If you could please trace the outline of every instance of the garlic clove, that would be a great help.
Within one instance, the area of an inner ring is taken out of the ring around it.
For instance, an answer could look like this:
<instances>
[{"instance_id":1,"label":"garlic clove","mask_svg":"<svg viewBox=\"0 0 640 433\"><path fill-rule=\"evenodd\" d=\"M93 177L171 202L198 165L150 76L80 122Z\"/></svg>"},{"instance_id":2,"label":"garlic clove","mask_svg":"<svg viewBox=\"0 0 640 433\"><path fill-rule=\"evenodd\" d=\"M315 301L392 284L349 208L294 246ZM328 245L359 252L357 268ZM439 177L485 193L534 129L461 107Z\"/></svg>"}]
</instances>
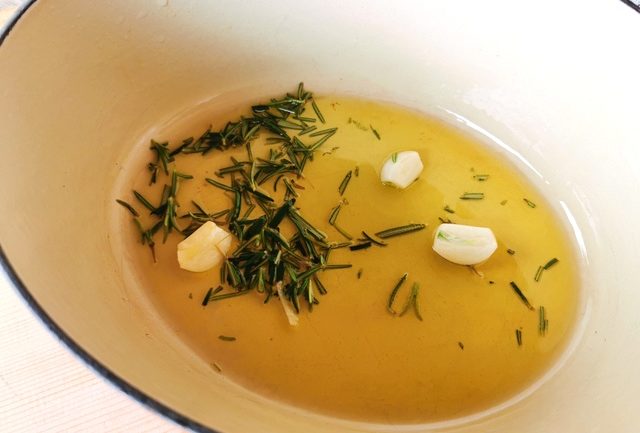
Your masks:
<instances>
[{"instance_id":1,"label":"garlic clove","mask_svg":"<svg viewBox=\"0 0 640 433\"><path fill-rule=\"evenodd\" d=\"M416 180L424 168L418 152L414 151L403 151L392 154L384 163L380 174L380 178L383 183L402 189L406 188Z\"/></svg>"},{"instance_id":2,"label":"garlic clove","mask_svg":"<svg viewBox=\"0 0 640 433\"><path fill-rule=\"evenodd\" d=\"M483 262L490 258L497 248L497 242L494 234L491 229L484 227L480 227L456 224L442 224L436 229L433 246L433 250L448 261L462 265L475 265Z\"/></svg>"},{"instance_id":3,"label":"garlic clove","mask_svg":"<svg viewBox=\"0 0 640 433\"><path fill-rule=\"evenodd\" d=\"M177 249L177 254L178 262L181 268L193 272L204 272L218 265L224 258L231 247L232 239L231 235L211 221L207 221L189 236L178 244Z\"/></svg>"}]
</instances>

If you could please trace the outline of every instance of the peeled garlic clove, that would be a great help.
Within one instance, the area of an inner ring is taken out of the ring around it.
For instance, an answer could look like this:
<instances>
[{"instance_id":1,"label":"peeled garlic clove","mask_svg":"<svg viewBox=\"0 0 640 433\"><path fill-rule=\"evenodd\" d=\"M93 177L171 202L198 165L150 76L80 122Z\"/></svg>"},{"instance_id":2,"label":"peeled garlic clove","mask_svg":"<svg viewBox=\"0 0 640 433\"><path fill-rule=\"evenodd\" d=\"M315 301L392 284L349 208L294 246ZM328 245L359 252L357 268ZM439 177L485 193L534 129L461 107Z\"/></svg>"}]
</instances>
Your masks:
<instances>
[{"instance_id":1,"label":"peeled garlic clove","mask_svg":"<svg viewBox=\"0 0 640 433\"><path fill-rule=\"evenodd\" d=\"M406 188L418 178L424 167L419 155L417 151L403 151L392 154L385 162L381 170L380 178L383 183L402 189Z\"/></svg>"},{"instance_id":2,"label":"peeled garlic clove","mask_svg":"<svg viewBox=\"0 0 640 433\"><path fill-rule=\"evenodd\" d=\"M211 221L207 221L189 236L178 244L177 249L177 256L180 267L183 269L194 272L201 272L209 270L221 262L230 248L232 240L231 235Z\"/></svg>"},{"instance_id":3,"label":"peeled garlic clove","mask_svg":"<svg viewBox=\"0 0 640 433\"><path fill-rule=\"evenodd\" d=\"M436 231L433 246L434 251L447 260L460 265L475 265L484 262L494 253L497 248L497 241L491 229L484 227L479 227L456 224L441 224Z\"/></svg>"}]
</instances>

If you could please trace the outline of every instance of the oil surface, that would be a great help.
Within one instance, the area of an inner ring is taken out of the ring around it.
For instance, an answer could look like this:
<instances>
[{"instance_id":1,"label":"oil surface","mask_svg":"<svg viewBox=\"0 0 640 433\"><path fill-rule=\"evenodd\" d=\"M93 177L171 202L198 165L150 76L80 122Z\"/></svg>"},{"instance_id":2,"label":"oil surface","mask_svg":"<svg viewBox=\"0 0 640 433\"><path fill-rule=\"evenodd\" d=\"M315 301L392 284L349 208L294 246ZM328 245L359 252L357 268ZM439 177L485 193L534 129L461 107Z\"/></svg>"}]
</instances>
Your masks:
<instances>
[{"instance_id":1,"label":"oil surface","mask_svg":"<svg viewBox=\"0 0 640 433\"><path fill-rule=\"evenodd\" d=\"M196 275L179 269L175 254L180 235L171 235L165 245L157 244L158 263L153 264L148 248L140 246L134 225L125 247L133 252L133 266L151 303L185 342L209 363L236 382L262 395L330 416L384 423L424 423L469 415L505 401L538 379L553 363L566 344L575 320L579 287L577 264L570 240L556 214L530 183L508 162L487 147L441 121L396 106L340 97L317 98L328 126L340 129L322 148L297 182L305 188L296 204L307 218L337 242L345 239L327 223L330 210L341 200L337 188L347 172L358 167L359 175L352 177L344 196L348 202L339 215L340 226L355 235L414 222L428 224L427 230L390 239L387 246L351 252L347 248L331 252L332 263L352 263L351 269L326 271L319 275L328 292L310 314L304 305L298 328L289 326L277 297L264 305L264 296L257 293L200 306L207 289L220 283L218 269ZM457 223L492 227L500 245L494 255L474 273L469 268L448 263L431 250L432 236L442 217ZM182 184L178 197L182 204L180 214L192 209L189 200L194 198L210 212L229 208L230 198L204 182L219 168L230 165L230 156L245 158L244 148L225 152L177 157L176 168L196 177ZM378 168L391 153L403 150L418 150L426 168L417 182L403 192L381 185ZM200 111L198 121L171 124L155 138L175 140L202 132L193 127L207 117L216 129L245 112L240 108L231 109ZM405 271L410 274L396 301L400 310L413 282L420 282L421 322L411 312L402 317L392 316L385 308L391 289ZM160 192L147 186L149 175L139 160L130 164L127 184L155 199ZM515 281L537 310L531 312L510 288L509 281ZM538 306L544 306L550 327L543 337L539 332ZM555 256L561 260L534 282L537 267ZM484 200L465 201L458 199L463 192L484 192ZM257 157L269 152L261 137L252 146ZM134 204L129 188L119 195ZM516 342L515 329L522 331L522 346ZM220 335L236 337L234 342L219 340ZM489 174L484 182L473 176ZM527 206L524 197L537 205ZM447 204L455 213L443 211Z\"/></svg>"}]
</instances>

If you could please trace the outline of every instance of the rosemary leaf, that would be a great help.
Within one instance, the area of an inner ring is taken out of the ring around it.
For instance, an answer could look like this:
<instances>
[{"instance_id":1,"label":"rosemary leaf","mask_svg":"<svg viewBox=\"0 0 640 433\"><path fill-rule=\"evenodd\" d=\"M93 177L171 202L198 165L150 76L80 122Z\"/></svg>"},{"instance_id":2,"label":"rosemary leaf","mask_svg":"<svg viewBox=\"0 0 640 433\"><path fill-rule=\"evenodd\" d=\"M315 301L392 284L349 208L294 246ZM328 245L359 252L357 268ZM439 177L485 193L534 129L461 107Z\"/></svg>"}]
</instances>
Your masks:
<instances>
[{"instance_id":1,"label":"rosemary leaf","mask_svg":"<svg viewBox=\"0 0 640 433\"><path fill-rule=\"evenodd\" d=\"M345 176L339 186L338 190L340 194L340 196L343 196L346 189L351 179L353 173L351 169Z\"/></svg>"},{"instance_id":2,"label":"rosemary leaf","mask_svg":"<svg viewBox=\"0 0 640 433\"><path fill-rule=\"evenodd\" d=\"M138 217L140 216L138 212L136 211L134 207L125 201L118 199L116 199L116 202L121 205L129 211L134 217Z\"/></svg>"},{"instance_id":3,"label":"rosemary leaf","mask_svg":"<svg viewBox=\"0 0 640 433\"><path fill-rule=\"evenodd\" d=\"M424 229L427 226L424 224L408 224L406 225L392 228L377 232L374 234L378 237L384 239L405 234L410 233Z\"/></svg>"},{"instance_id":4,"label":"rosemary leaf","mask_svg":"<svg viewBox=\"0 0 640 433\"><path fill-rule=\"evenodd\" d=\"M387 309L392 315L396 315L398 313L393 309L393 305L396 297L399 290L406 280L408 276L408 273L404 273L392 290L389 297L387 305Z\"/></svg>"},{"instance_id":5,"label":"rosemary leaf","mask_svg":"<svg viewBox=\"0 0 640 433\"><path fill-rule=\"evenodd\" d=\"M510 284L511 287L518 296L529 310L534 310L534 307L532 306L527 298L515 282L511 281Z\"/></svg>"},{"instance_id":6,"label":"rosemary leaf","mask_svg":"<svg viewBox=\"0 0 640 433\"><path fill-rule=\"evenodd\" d=\"M370 129L378 140L381 140L381 137L378 131L370 125Z\"/></svg>"},{"instance_id":7,"label":"rosemary leaf","mask_svg":"<svg viewBox=\"0 0 640 433\"><path fill-rule=\"evenodd\" d=\"M312 100L312 107L316 115L320 121L320 122L324 124L325 122L326 124L325 119L315 101L316 100Z\"/></svg>"},{"instance_id":8,"label":"rosemary leaf","mask_svg":"<svg viewBox=\"0 0 640 433\"><path fill-rule=\"evenodd\" d=\"M462 200L481 200L485 198L484 193L480 192L466 192L459 197Z\"/></svg>"},{"instance_id":9,"label":"rosemary leaf","mask_svg":"<svg viewBox=\"0 0 640 433\"><path fill-rule=\"evenodd\" d=\"M383 242L385 241L378 240L374 238L370 235L364 231L362 231L362 236L363 234L364 238L368 240L374 244L380 246L387 246L387 243Z\"/></svg>"}]
</instances>

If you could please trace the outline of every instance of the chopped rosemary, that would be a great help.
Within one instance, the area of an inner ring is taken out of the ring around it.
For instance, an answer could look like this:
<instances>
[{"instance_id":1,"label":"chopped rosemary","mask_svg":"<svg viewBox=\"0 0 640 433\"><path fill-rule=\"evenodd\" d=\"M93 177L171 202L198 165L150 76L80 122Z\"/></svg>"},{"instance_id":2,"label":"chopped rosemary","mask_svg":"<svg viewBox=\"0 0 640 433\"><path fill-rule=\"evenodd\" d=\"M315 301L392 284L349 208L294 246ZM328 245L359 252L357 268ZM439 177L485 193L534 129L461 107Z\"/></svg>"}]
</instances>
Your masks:
<instances>
[{"instance_id":1,"label":"chopped rosemary","mask_svg":"<svg viewBox=\"0 0 640 433\"><path fill-rule=\"evenodd\" d=\"M370 235L368 234L364 231L362 231L362 234L366 240L367 240L378 246L387 246L387 243L383 242L385 241L378 240L374 238Z\"/></svg>"},{"instance_id":2,"label":"chopped rosemary","mask_svg":"<svg viewBox=\"0 0 640 433\"><path fill-rule=\"evenodd\" d=\"M397 162L398 152L395 152L391 154L391 160L394 164L395 163Z\"/></svg>"},{"instance_id":3,"label":"chopped rosemary","mask_svg":"<svg viewBox=\"0 0 640 433\"><path fill-rule=\"evenodd\" d=\"M357 244L352 245L348 248L352 251L366 249L372 246L372 242L367 240L368 241L361 242Z\"/></svg>"},{"instance_id":4,"label":"chopped rosemary","mask_svg":"<svg viewBox=\"0 0 640 433\"><path fill-rule=\"evenodd\" d=\"M404 234L410 233L424 229L427 226L424 224L408 224L406 225L392 228L381 231L374 234L382 239L386 239L392 237Z\"/></svg>"},{"instance_id":5,"label":"chopped rosemary","mask_svg":"<svg viewBox=\"0 0 640 433\"><path fill-rule=\"evenodd\" d=\"M361 278L363 273L363 269L361 267L357 272L357 279L360 279Z\"/></svg>"},{"instance_id":6,"label":"chopped rosemary","mask_svg":"<svg viewBox=\"0 0 640 433\"><path fill-rule=\"evenodd\" d=\"M312 100L312 107L316 115L320 121L321 123L326 124L325 119L315 101L316 100Z\"/></svg>"},{"instance_id":7,"label":"chopped rosemary","mask_svg":"<svg viewBox=\"0 0 640 433\"><path fill-rule=\"evenodd\" d=\"M543 266L539 266L535 274L534 279L535 282L539 282L541 278L542 274L544 270L544 268Z\"/></svg>"},{"instance_id":8,"label":"chopped rosemary","mask_svg":"<svg viewBox=\"0 0 640 433\"><path fill-rule=\"evenodd\" d=\"M544 270L547 270L553 266L560 261L556 258L553 258L550 260L543 266Z\"/></svg>"},{"instance_id":9,"label":"chopped rosemary","mask_svg":"<svg viewBox=\"0 0 640 433\"><path fill-rule=\"evenodd\" d=\"M509 249L506 250L509 255L515 255L516 251L515 253L515 250L509 248Z\"/></svg>"},{"instance_id":10,"label":"chopped rosemary","mask_svg":"<svg viewBox=\"0 0 640 433\"><path fill-rule=\"evenodd\" d=\"M351 242L339 244L329 242L328 237L303 215L294 202L304 189L296 180L304 177L303 171L319 149L337 132L337 128L319 129L318 125L326 122L311 93L300 82L296 92L252 106L250 115L228 123L218 130L208 129L198 137L185 138L176 148L170 148L168 143L150 142L154 157L147 167L151 173L152 184L157 182L162 172L171 179L163 185L158 206L135 190L135 199L157 219L148 229L142 226L135 208L122 200L117 201L132 213L142 243L148 245L155 260L155 234L163 229L164 241L174 231L187 237L208 220L225 225L238 241L235 250L230 252L220 268L221 285L214 289L209 287L201 305L206 306L213 302L253 293L265 294L265 304L273 296L280 297L299 314L301 302L307 302L310 308L319 302L316 296L326 294L327 290L318 277L318 272L350 268L351 264L327 263L330 250L340 247L354 246ZM178 193L180 182L192 177L172 169L171 164L190 154L205 155L212 151L223 151L233 148L246 150L246 158L231 158L231 163L214 171L215 179L205 178L206 182L228 194L232 204L226 209L212 214L193 201L194 210L178 215L179 208ZM259 135L266 134L267 151L260 156L252 143ZM267 182L271 182L276 193L279 180L285 190L283 201L265 191ZM340 208L332 210L331 221L338 231L350 239L350 235L335 224ZM352 173L350 170L339 189L340 194L344 193ZM355 245L355 249L364 248L376 242L366 240ZM188 227L182 228L177 223L184 218L188 219ZM289 222L294 234L282 229ZM305 111L310 103L313 112ZM225 221L216 221L223 216Z\"/></svg>"},{"instance_id":11,"label":"chopped rosemary","mask_svg":"<svg viewBox=\"0 0 640 433\"><path fill-rule=\"evenodd\" d=\"M539 266L536 273L534 277L535 282L539 282L544 271L547 270L552 267L560 261L556 258L552 258L544 265Z\"/></svg>"},{"instance_id":12,"label":"chopped rosemary","mask_svg":"<svg viewBox=\"0 0 640 433\"><path fill-rule=\"evenodd\" d=\"M466 192L460 196L459 199L464 200L481 200L485 198L485 197L484 193L480 192Z\"/></svg>"},{"instance_id":13,"label":"chopped rosemary","mask_svg":"<svg viewBox=\"0 0 640 433\"><path fill-rule=\"evenodd\" d=\"M531 208L536 208L536 204L528 199L527 198L523 198L523 201Z\"/></svg>"},{"instance_id":14,"label":"chopped rosemary","mask_svg":"<svg viewBox=\"0 0 640 433\"><path fill-rule=\"evenodd\" d=\"M345 176L339 186L338 190L340 194L340 196L344 195L344 193L351 179L353 172L351 169Z\"/></svg>"},{"instance_id":15,"label":"chopped rosemary","mask_svg":"<svg viewBox=\"0 0 640 433\"><path fill-rule=\"evenodd\" d=\"M381 137L378 131L371 125L370 124L370 129L378 140L381 140Z\"/></svg>"},{"instance_id":16,"label":"chopped rosemary","mask_svg":"<svg viewBox=\"0 0 640 433\"><path fill-rule=\"evenodd\" d=\"M157 208L150 203L142 194L134 190L133 193L137 200L153 214L157 211Z\"/></svg>"},{"instance_id":17,"label":"chopped rosemary","mask_svg":"<svg viewBox=\"0 0 640 433\"><path fill-rule=\"evenodd\" d=\"M151 139L151 144L150 149L156 153L156 158L155 162L148 164L148 168L151 174L149 185L156 183L159 166L161 165L165 175L169 175L168 166L170 162L174 161L174 157L168 149L168 143L158 143Z\"/></svg>"},{"instance_id":18,"label":"chopped rosemary","mask_svg":"<svg viewBox=\"0 0 640 433\"><path fill-rule=\"evenodd\" d=\"M530 303L527 298L515 282L511 281L510 284L511 287L518 296L529 310L534 310L534 308Z\"/></svg>"},{"instance_id":19,"label":"chopped rosemary","mask_svg":"<svg viewBox=\"0 0 640 433\"><path fill-rule=\"evenodd\" d=\"M329 216L329 224L334 225L339 214L342 206L342 202L340 202L337 206L332 209Z\"/></svg>"},{"instance_id":20,"label":"chopped rosemary","mask_svg":"<svg viewBox=\"0 0 640 433\"><path fill-rule=\"evenodd\" d=\"M461 350L464 350L464 345L460 340L458 343L458 347L459 346Z\"/></svg>"},{"instance_id":21,"label":"chopped rosemary","mask_svg":"<svg viewBox=\"0 0 640 433\"><path fill-rule=\"evenodd\" d=\"M546 317L546 311L544 306L540 306L538 309L539 313L539 324L538 328L540 336L545 336L547 332L548 328L548 320Z\"/></svg>"},{"instance_id":22,"label":"chopped rosemary","mask_svg":"<svg viewBox=\"0 0 640 433\"><path fill-rule=\"evenodd\" d=\"M392 315L396 315L397 313L393 308L393 304L395 300L397 294L400 288L404 283L408 277L408 273L404 273L400 279L396 284L390 294L387 305L387 309Z\"/></svg>"},{"instance_id":23,"label":"chopped rosemary","mask_svg":"<svg viewBox=\"0 0 640 433\"><path fill-rule=\"evenodd\" d=\"M486 174L477 174L473 176L474 179L481 182L487 181L489 179L490 175Z\"/></svg>"},{"instance_id":24,"label":"chopped rosemary","mask_svg":"<svg viewBox=\"0 0 640 433\"><path fill-rule=\"evenodd\" d=\"M442 209L445 211L449 213L454 214L455 212L454 210L449 207L449 205L444 205L446 206Z\"/></svg>"},{"instance_id":25,"label":"chopped rosemary","mask_svg":"<svg viewBox=\"0 0 640 433\"><path fill-rule=\"evenodd\" d=\"M325 265L323 269L326 270L343 269L350 268L354 265L350 264L331 264L329 265Z\"/></svg>"},{"instance_id":26,"label":"chopped rosemary","mask_svg":"<svg viewBox=\"0 0 640 433\"><path fill-rule=\"evenodd\" d=\"M126 208L134 217L138 217L140 216L138 212L136 211L134 207L125 201L118 199L116 199L116 202Z\"/></svg>"},{"instance_id":27,"label":"chopped rosemary","mask_svg":"<svg viewBox=\"0 0 640 433\"><path fill-rule=\"evenodd\" d=\"M336 224L333 224L333 227L343 236L347 239L349 240L353 240L353 236L350 234L345 230Z\"/></svg>"},{"instance_id":28,"label":"chopped rosemary","mask_svg":"<svg viewBox=\"0 0 640 433\"><path fill-rule=\"evenodd\" d=\"M209 288L201 304L203 306L207 306L209 302L209 300L212 294L213 290L212 286L211 288Z\"/></svg>"},{"instance_id":29,"label":"chopped rosemary","mask_svg":"<svg viewBox=\"0 0 640 433\"><path fill-rule=\"evenodd\" d=\"M399 316L403 316L411 308L412 308L416 317L421 321L423 321L423 318L421 314L418 300L418 296L420 287L419 287L418 283L414 283L412 287L411 291L404 306L402 310L399 314Z\"/></svg>"},{"instance_id":30,"label":"chopped rosemary","mask_svg":"<svg viewBox=\"0 0 640 433\"><path fill-rule=\"evenodd\" d=\"M231 336L219 335L218 338L223 341L229 342L233 342L236 341L236 337Z\"/></svg>"},{"instance_id":31,"label":"chopped rosemary","mask_svg":"<svg viewBox=\"0 0 640 433\"><path fill-rule=\"evenodd\" d=\"M354 118L349 117L348 122L350 124L352 124L357 128L363 131L366 131L370 129L365 126L365 125L357 120L353 119Z\"/></svg>"},{"instance_id":32,"label":"chopped rosemary","mask_svg":"<svg viewBox=\"0 0 640 433\"><path fill-rule=\"evenodd\" d=\"M504 206L505 205L506 205L508 201L506 200L502 200L500 203L500 205Z\"/></svg>"},{"instance_id":33,"label":"chopped rosemary","mask_svg":"<svg viewBox=\"0 0 640 433\"><path fill-rule=\"evenodd\" d=\"M218 373L222 373L222 369L221 368L216 362L212 362L211 364L212 368L218 372Z\"/></svg>"},{"instance_id":34,"label":"chopped rosemary","mask_svg":"<svg viewBox=\"0 0 640 433\"><path fill-rule=\"evenodd\" d=\"M523 343L522 338L522 330L520 329L516 329L515 332L516 340L517 344L519 347L522 346Z\"/></svg>"}]
</instances>

